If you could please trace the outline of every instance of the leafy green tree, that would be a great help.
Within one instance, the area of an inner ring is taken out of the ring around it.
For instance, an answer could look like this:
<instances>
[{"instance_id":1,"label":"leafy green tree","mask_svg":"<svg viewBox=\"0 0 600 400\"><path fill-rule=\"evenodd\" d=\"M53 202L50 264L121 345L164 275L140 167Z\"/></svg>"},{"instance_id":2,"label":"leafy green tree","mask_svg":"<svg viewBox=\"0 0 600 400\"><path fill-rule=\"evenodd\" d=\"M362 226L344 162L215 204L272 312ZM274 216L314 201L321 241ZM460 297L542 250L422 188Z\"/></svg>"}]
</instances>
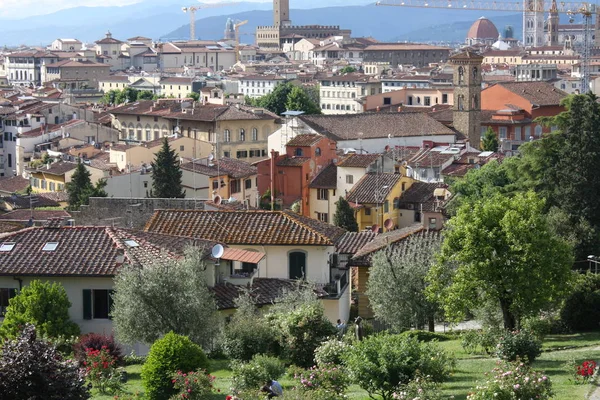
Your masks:
<instances>
[{"instance_id":1,"label":"leafy green tree","mask_svg":"<svg viewBox=\"0 0 600 400\"><path fill-rule=\"evenodd\" d=\"M35 325L37 331L41 336L53 338L75 336L79 334L79 327L69 318L69 310L71 303L63 286L58 283L52 283L35 280L29 285L24 287L16 297L10 299L3 322L0 328L0 336L4 338L16 338L27 323Z\"/></svg>"},{"instance_id":2,"label":"leafy green tree","mask_svg":"<svg viewBox=\"0 0 600 400\"><path fill-rule=\"evenodd\" d=\"M336 203L336 211L334 215L334 224L339 227L343 228L351 232L358 232L358 226L353 210L348 202L344 197L340 197Z\"/></svg>"},{"instance_id":3,"label":"leafy green tree","mask_svg":"<svg viewBox=\"0 0 600 400\"><path fill-rule=\"evenodd\" d=\"M499 147L499 142L496 134L491 127L488 127L482 138L481 145L482 150L485 151L497 152Z\"/></svg>"},{"instance_id":4,"label":"leafy green tree","mask_svg":"<svg viewBox=\"0 0 600 400\"><path fill-rule=\"evenodd\" d=\"M115 105L119 103L116 103L117 95L121 92L118 90L113 89L106 92L100 101L101 103L109 105Z\"/></svg>"},{"instance_id":5,"label":"leafy green tree","mask_svg":"<svg viewBox=\"0 0 600 400\"><path fill-rule=\"evenodd\" d=\"M175 151L170 145L167 137L165 137L160 151L156 153L154 162L151 164L152 170L153 186L151 196L157 198L185 198L185 192L182 187L182 173L178 156Z\"/></svg>"},{"instance_id":6,"label":"leafy green tree","mask_svg":"<svg viewBox=\"0 0 600 400\"><path fill-rule=\"evenodd\" d=\"M89 388L86 383L84 370L80 369L77 361L64 359L61 353L51 344L44 340L37 340L36 327L27 323L17 339L3 343L3 347L0 353L0 399L26 400L43 399L84 400L90 398Z\"/></svg>"},{"instance_id":7,"label":"leafy green tree","mask_svg":"<svg viewBox=\"0 0 600 400\"><path fill-rule=\"evenodd\" d=\"M577 279L573 290L566 299L560 313L561 320L568 327L574 331L590 331L597 330L600 325L600 309L597 304L600 304L600 275L595 273L589 272L583 275L577 274Z\"/></svg>"},{"instance_id":8,"label":"leafy green tree","mask_svg":"<svg viewBox=\"0 0 600 400\"><path fill-rule=\"evenodd\" d=\"M315 104L301 87L297 86L294 86L288 95L287 100L285 104L287 110L304 111L304 113L309 115L314 114L321 114L321 110L319 104Z\"/></svg>"},{"instance_id":9,"label":"leafy green tree","mask_svg":"<svg viewBox=\"0 0 600 400\"><path fill-rule=\"evenodd\" d=\"M567 293L571 277L570 268L572 264L572 248L550 228L547 218L543 213L544 201L531 191L509 197L499 194L462 205L455 216L449 221L443 244L439 263L430 269L427 278L430 284L426 289L429 299L442 305L448 319L457 321L464 317L466 310L476 308L483 303L496 303L502 312L505 329L513 329L517 327L521 318L534 315L556 302Z\"/></svg>"},{"instance_id":10,"label":"leafy green tree","mask_svg":"<svg viewBox=\"0 0 600 400\"><path fill-rule=\"evenodd\" d=\"M425 294L427 274L436 261L435 257L440 250L442 241L441 236L438 232L430 231L407 238L396 246L380 251L374 256L370 270L366 293L376 317L399 331L405 330L413 327L421 330L427 323L430 332L434 332L434 317L437 310L436 304L428 299Z\"/></svg>"},{"instance_id":11,"label":"leafy green tree","mask_svg":"<svg viewBox=\"0 0 600 400\"><path fill-rule=\"evenodd\" d=\"M302 85L301 87L306 94L308 96L312 103L319 105L321 104L320 97L320 86L318 85Z\"/></svg>"},{"instance_id":12,"label":"leafy green tree","mask_svg":"<svg viewBox=\"0 0 600 400\"><path fill-rule=\"evenodd\" d=\"M281 84L277 85L271 93L261 97L258 101L258 106L262 107L278 115L280 115L286 111L287 111L286 106L289 94L291 93L293 85L288 82Z\"/></svg>"},{"instance_id":13,"label":"leafy green tree","mask_svg":"<svg viewBox=\"0 0 600 400\"><path fill-rule=\"evenodd\" d=\"M191 92L185 97L193 99L195 101L199 101L200 96L199 93Z\"/></svg>"},{"instance_id":14,"label":"leafy green tree","mask_svg":"<svg viewBox=\"0 0 600 400\"><path fill-rule=\"evenodd\" d=\"M100 180L94 186L91 181L91 175L83 163L79 162L74 173L73 174L70 182L66 183L65 187L68 195L69 208L75 210L79 209L81 205L88 205L90 197L106 197L107 194L104 189L107 183L105 179Z\"/></svg>"},{"instance_id":15,"label":"leafy green tree","mask_svg":"<svg viewBox=\"0 0 600 400\"><path fill-rule=\"evenodd\" d=\"M251 96L246 95L244 98L244 104L253 107L260 107L260 104L259 99L250 97Z\"/></svg>"},{"instance_id":16,"label":"leafy green tree","mask_svg":"<svg viewBox=\"0 0 600 400\"><path fill-rule=\"evenodd\" d=\"M339 74L341 75L349 73L353 73L357 72L356 68L348 65L339 70Z\"/></svg>"},{"instance_id":17,"label":"leafy green tree","mask_svg":"<svg viewBox=\"0 0 600 400\"><path fill-rule=\"evenodd\" d=\"M166 98L167 97L163 94L159 94L161 95L154 94L156 95L153 95L152 100L157 101L155 100L162 99Z\"/></svg>"},{"instance_id":18,"label":"leafy green tree","mask_svg":"<svg viewBox=\"0 0 600 400\"><path fill-rule=\"evenodd\" d=\"M152 100L154 95L155 94L151 91L147 90L142 90L137 93L137 97L136 100Z\"/></svg>"},{"instance_id":19,"label":"leafy green tree","mask_svg":"<svg viewBox=\"0 0 600 400\"><path fill-rule=\"evenodd\" d=\"M111 313L117 338L121 343L132 344L136 342L152 343L163 335L171 331L188 337L194 342L205 347L212 343L219 328L219 320L215 301L206 283L205 268L198 249L190 248L185 251L185 259L166 263L158 263L141 268L134 265L125 265L114 279L113 309Z\"/></svg>"}]
</instances>

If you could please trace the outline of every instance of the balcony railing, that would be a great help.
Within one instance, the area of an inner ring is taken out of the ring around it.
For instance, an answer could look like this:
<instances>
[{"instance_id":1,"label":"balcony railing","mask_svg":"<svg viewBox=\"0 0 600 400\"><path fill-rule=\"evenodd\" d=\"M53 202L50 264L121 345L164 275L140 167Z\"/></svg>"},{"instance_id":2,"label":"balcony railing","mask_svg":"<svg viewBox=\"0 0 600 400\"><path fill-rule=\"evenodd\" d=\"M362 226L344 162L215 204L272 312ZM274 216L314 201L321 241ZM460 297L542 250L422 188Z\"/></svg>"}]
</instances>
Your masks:
<instances>
[{"instance_id":1,"label":"balcony railing","mask_svg":"<svg viewBox=\"0 0 600 400\"><path fill-rule=\"evenodd\" d=\"M327 293L327 298L339 298L343 294L347 287L349 283L348 276L348 271L344 271L341 276L337 279L327 284L322 285L318 285L319 289L320 289Z\"/></svg>"}]
</instances>

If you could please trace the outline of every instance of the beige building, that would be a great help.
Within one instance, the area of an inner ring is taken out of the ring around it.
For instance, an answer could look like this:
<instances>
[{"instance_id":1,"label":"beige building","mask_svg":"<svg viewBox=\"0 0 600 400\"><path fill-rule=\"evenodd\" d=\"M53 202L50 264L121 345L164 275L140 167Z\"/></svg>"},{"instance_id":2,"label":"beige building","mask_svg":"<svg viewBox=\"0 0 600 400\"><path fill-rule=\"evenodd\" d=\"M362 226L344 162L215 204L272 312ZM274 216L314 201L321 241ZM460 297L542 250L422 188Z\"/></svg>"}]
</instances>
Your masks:
<instances>
[{"instance_id":1,"label":"beige building","mask_svg":"<svg viewBox=\"0 0 600 400\"><path fill-rule=\"evenodd\" d=\"M523 62L523 58L526 54L520 50L493 50L487 52L483 54L484 57L483 64L504 64L512 66L522 64Z\"/></svg>"},{"instance_id":2,"label":"beige building","mask_svg":"<svg viewBox=\"0 0 600 400\"><path fill-rule=\"evenodd\" d=\"M110 70L117 70L122 69L126 65L122 59L122 54L121 49L123 42L112 37L112 35L109 30L103 39L96 41L96 49L97 59L105 64L110 65Z\"/></svg>"},{"instance_id":3,"label":"beige building","mask_svg":"<svg viewBox=\"0 0 600 400\"><path fill-rule=\"evenodd\" d=\"M161 69L177 68L181 68L185 66L210 68L214 71L220 71L228 69L236 63L235 49L228 47L224 47L213 41L186 41L188 42L167 43L161 44L158 48Z\"/></svg>"},{"instance_id":4,"label":"beige building","mask_svg":"<svg viewBox=\"0 0 600 400\"><path fill-rule=\"evenodd\" d=\"M106 79L110 73L110 68L107 64L102 64L90 61L76 61L66 60L55 63L42 66L42 83L55 81L59 81L77 89L84 85L88 88L98 88L100 80Z\"/></svg>"},{"instance_id":5,"label":"beige building","mask_svg":"<svg viewBox=\"0 0 600 400\"><path fill-rule=\"evenodd\" d=\"M113 117L113 127L121 132L121 140L132 142L144 142L154 140L177 132L184 136L212 143L214 154L219 157L237 158L249 162L254 162L268 157L267 152L267 141L269 136L279 128L280 118L267 110L239 105L222 105L203 104L164 99L160 101L139 101L133 104L126 105L110 110Z\"/></svg>"},{"instance_id":6,"label":"beige building","mask_svg":"<svg viewBox=\"0 0 600 400\"><path fill-rule=\"evenodd\" d=\"M321 109L323 114L354 114L362 111L362 108L358 101L361 97L381 93L381 82L376 78L360 74L346 74L343 75L324 78L319 81L321 92Z\"/></svg>"},{"instance_id":7,"label":"beige building","mask_svg":"<svg viewBox=\"0 0 600 400\"><path fill-rule=\"evenodd\" d=\"M400 106L409 110L412 107L434 107L438 105L453 105L454 96L453 88L447 87L436 88L404 88L379 94L367 96L361 99L362 111L375 111L392 106Z\"/></svg>"},{"instance_id":8,"label":"beige building","mask_svg":"<svg viewBox=\"0 0 600 400\"><path fill-rule=\"evenodd\" d=\"M135 145L129 145L117 144L111 147L110 152L110 163L116 165L120 171L127 171L133 167L138 167L144 165L149 166L154 160L155 154L160 151L163 143L163 138L150 141ZM186 137L169 137L169 143L172 149L174 149L180 158L198 158L208 156L212 150L212 145L207 142Z\"/></svg>"},{"instance_id":9,"label":"beige building","mask_svg":"<svg viewBox=\"0 0 600 400\"><path fill-rule=\"evenodd\" d=\"M189 94L194 92L194 85L193 78L179 77L171 77L162 79L159 83L161 90L161 94L168 98L175 98L180 99L189 97Z\"/></svg>"},{"instance_id":10,"label":"beige building","mask_svg":"<svg viewBox=\"0 0 600 400\"><path fill-rule=\"evenodd\" d=\"M130 85L130 80L128 76L124 75L111 75L98 81L98 88L105 93L111 90L122 90Z\"/></svg>"},{"instance_id":11,"label":"beige building","mask_svg":"<svg viewBox=\"0 0 600 400\"><path fill-rule=\"evenodd\" d=\"M59 51L79 51L83 48L83 43L76 39L57 39L53 41L50 47L50 50Z\"/></svg>"}]
</instances>

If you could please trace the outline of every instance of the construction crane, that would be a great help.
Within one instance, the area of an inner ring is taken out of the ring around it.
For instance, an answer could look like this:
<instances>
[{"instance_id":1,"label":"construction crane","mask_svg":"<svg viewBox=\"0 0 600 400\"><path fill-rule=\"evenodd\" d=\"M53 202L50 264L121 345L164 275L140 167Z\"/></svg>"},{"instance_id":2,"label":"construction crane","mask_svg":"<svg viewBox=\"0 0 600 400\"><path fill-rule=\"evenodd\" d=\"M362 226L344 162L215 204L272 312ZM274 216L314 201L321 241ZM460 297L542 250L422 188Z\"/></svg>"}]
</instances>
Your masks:
<instances>
[{"instance_id":1,"label":"construction crane","mask_svg":"<svg viewBox=\"0 0 600 400\"><path fill-rule=\"evenodd\" d=\"M383 0L375 2L377 6L389 6L462 10L504 11L525 12L542 12L555 8L558 13L567 14L572 22L575 15L582 15L584 24L584 38L581 50L581 65L580 67L582 91L589 91L591 49L593 45L592 37L594 29L593 20L593 16L597 14L596 4L585 2L562 1L558 2L551 0L545 0L543 9L539 10L537 5L537 1L528 0L516 1L492 0Z\"/></svg>"},{"instance_id":2,"label":"construction crane","mask_svg":"<svg viewBox=\"0 0 600 400\"><path fill-rule=\"evenodd\" d=\"M190 17L190 40L196 40L195 29L196 18L195 16L197 11L201 9L216 8L240 4L237 2L232 2L230 3L206 4L195 5L187 7L182 7L182 11L185 13L189 13Z\"/></svg>"},{"instance_id":3,"label":"construction crane","mask_svg":"<svg viewBox=\"0 0 600 400\"><path fill-rule=\"evenodd\" d=\"M236 62L237 64L240 60L240 37L239 28L244 25L248 24L248 20L243 20L245 21L240 21L235 23L234 26L235 33L236 49L235 47L236 55Z\"/></svg>"}]
</instances>

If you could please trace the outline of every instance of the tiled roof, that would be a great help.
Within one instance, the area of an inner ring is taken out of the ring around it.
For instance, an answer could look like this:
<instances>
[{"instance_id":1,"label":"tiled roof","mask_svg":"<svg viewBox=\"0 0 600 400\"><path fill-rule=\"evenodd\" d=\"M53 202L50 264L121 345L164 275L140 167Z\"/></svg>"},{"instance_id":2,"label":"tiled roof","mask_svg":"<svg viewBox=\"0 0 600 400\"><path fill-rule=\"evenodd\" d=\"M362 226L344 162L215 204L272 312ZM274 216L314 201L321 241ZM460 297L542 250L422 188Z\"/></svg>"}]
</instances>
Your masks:
<instances>
[{"instance_id":1,"label":"tiled roof","mask_svg":"<svg viewBox=\"0 0 600 400\"><path fill-rule=\"evenodd\" d=\"M412 43L376 43L378 44L373 44L366 47L364 51L375 51L373 50L382 51L392 51L415 50L439 50L451 52L449 47L443 47L424 44Z\"/></svg>"},{"instance_id":2,"label":"tiled roof","mask_svg":"<svg viewBox=\"0 0 600 400\"><path fill-rule=\"evenodd\" d=\"M213 161L212 166L208 166L208 159L203 159L181 165L181 168L185 170L194 172L211 177L223 176L226 175L236 179L249 177L257 174L257 167L241 160L224 157Z\"/></svg>"},{"instance_id":3,"label":"tiled roof","mask_svg":"<svg viewBox=\"0 0 600 400\"><path fill-rule=\"evenodd\" d=\"M286 146L301 147L309 147L314 145L318 143L323 137L323 136L316 134L301 134L296 136L287 143Z\"/></svg>"},{"instance_id":4,"label":"tiled roof","mask_svg":"<svg viewBox=\"0 0 600 400\"><path fill-rule=\"evenodd\" d=\"M360 154L352 153L341 159L337 164L338 167L359 168L366 168L380 158L382 154L373 153L375 154Z\"/></svg>"},{"instance_id":5,"label":"tiled roof","mask_svg":"<svg viewBox=\"0 0 600 400\"><path fill-rule=\"evenodd\" d=\"M25 225L20 223L10 222L0 221L0 234L5 233L7 233L17 231L22 229L26 226Z\"/></svg>"},{"instance_id":6,"label":"tiled roof","mask_svg":"<svg viewBox=\"0 0 600 400\"><path fill-rule=\"evenodd\" d=\"M124 235L129 235L147 243L166 249L170 252L180 256L184 256L186 248L192 247L201 253L202 257L207 257L211 255L211 251L216 242L209 241L200 239L196 239L189 237L170 235L166 235L158 233L119 228L119 231L123 232Z\"/></svg>"},{"instance_id":7,"label":"tiled roof","mask_svg":"<svg viewBox=\"0 0 600 400\"><path fill-rule=\"evenodd\" d=\"M496 84L502 87L525 99L535 105L542 106L548 106L559 105L564 98L569 95L565 92L556 88L551 84L544 82L503 82Z\"/></svg>"},{"instance_id":8,"label":"tiled roof","mask_svg":"<svg viewBox=\"0 0 600 400\"><path fill-rule=\"evenodd\" d=\"M439 187L437 183L415 182L403 193L399 199L400 203L425 203L433 197L435 189Z\"/></svg>"},{"instance_id":9,"label":"tiled roof","mask_svg":"<svg viewBox=\"0 0 600 400\"><path fill-rule=\"evenodd\" d=\"M35 221L45 221L50 220L56 218L70 218L71 216L68 212L64 211L56 210L35 210L31 211L28 209L19 209L0 215L0 220L11 221L17 221L24 222L29 221L32 216Z\"/></svg>"},{"instance_id":10,"label":"tiled roof","mask_svg":"<svg viewBox=\"0 0 600 400\"><path fill-rule=\"evenodd\" d=\"M49 165L49 169L46 165L37 169L32 169L28 171L35 173L37 172L42 173L56 175L60 176L76 168L78 164L67 162L55 162Z\"/></svg>"},{"instance_id":11,"label":"tiled roof","mask_svg":"<svg viewBox=\"0 0 600 400\"><path fill-rule=\"evenodd\" d=\"M6 243L10 242L15 243L14 249L7 252L0 252L0 275L67 276L114 276L120 267L117 261L117 256L120 248L124 250L126 260L134 263L143 265L175 257L160 248L138 239L129 232L114 228L102 227L60 227L56 228L42 227L32 227L11 233L0 235L0 242ZM54 251L44 251L43 247L50 242L59 243ZM138 243L139 247L130 247L124 243L129 239L133 239Z\"/></svg>"},{"instance_id":12,"label":"tiled roof","mask_svg":"<svg viewBox=\"0 0 600 400\"><path fill-rule=\"evenodd\" d=\"M294 156L294 157L285 156L282 158L277 160L276 165L285 167L292 166L292 167L297 166L301 166L305 163L311 160L311 158L309 157L298 157Z\"/></svg>"},{"instance_id":13,"label":"tiled roof","mask_svg":"<svg viewBox=\"0 0 600 400\"><path fill-rule=\"evenodd\" d=\"M208 211L182 210L157 210L146 225L145 231L166 234L200 238L229 245L239 244L252 245L315 245L326 246L333 245L345 231L340 228L288 211Z\"/></svg>"},{"instance_id":14,"label":"tiled roof","mask_svg":"<svg viewBox=\"0 0 600 400\"><path fill-rule=\"evenodd\" d=\"M357 252L368 243L370 243L378 234L367 229L367 231L355 232L346 232L339 241L336 245L336 251L341 254L351 254L353 255Z\"/></svg>"},{"instance_id":15,"label":"tiled roof","mask_svg":"<svg viewBox=\"0 0 600 400\"><path fill-rule=\"evenodd\" d=\"M30 184L30 181L20 176L16 176L12 177L0 177L0 192L10 194L25 191Z\"/></svg>"},{"instance_id":16,"label":"tiled roof","mask_svg":"<svg viewBox=\"0 0 600 400\"><path fill-rule=\"evenodd\" d=\"M249 288L251 295L254 299L256 305L268 305L273 304L285 291L294 290L297 286L297 282L290 280L262 278L255 278ZM241 295L242 287L227 283L215 285L211 289L217 304L217 308L221 310L226 309L231 309L236 308L235 300Z\"/></svg>"},{"instance_id":17,"label":"tiled roof","mask_svg":"<svg viewBox=\"0 0 600 400\"><path fill-rule=\"evenodd\" d=\"M354 266L369 265L371 255L376 252L390 245L413 235L424 230L423 226L420 224L415 224L408 227L392 231L377 235L373 240L369 242L357 251L349 262L348 266Z\"/></svg>"},{"instance_id":18,"label":"tiled roof","mask_svg":"<svg viewBox=\"0 0 600 400\"><path fill-rule=\"evenodd\" d=\"M281 118L273 113L263 108L251 107L240 105L227 106L227 109L222 113L218 115L216 119L221 121L232 120L266 120L271 119L278 120Z\"/></svg>"},{"instance_id":19,"label":"tiled roof","mask_svg":"<svg viewBox=\"0 0 600 400\"><path fill-rule=\"evenodd\" d=\"M52 64L46 65L47 68L55 68L62 67L60 68L67 67L65 68L74 67L79 67L77 68L86 67L104 67L109 68L110 66L106 64L98 63L87 60L83 61L63 60Z\"/></svg>"},{"instance_id":20,"label":"tiled roof","mask_svg":"<svg viewBox=\"0 0 600 400\"><path fill-rule=\"evenodd\" d=\"M364 113L351 115L303 115L298 117L318 133L330 137L336 141L378 138L387 138L389 134L395 137L431 136L446 135L455 135L455 132L434 119L425 113Z\"/></svg>"},{"instance_id":21,"label":"tiled roof","mask_svg":"<svg viewBox=\"0 0 600 400\"><path fill-rule=\"evenodd\" d=\"M51 201L60 202L67 202L68 200L68 193L65 191L61 192L54 192L40 193L34 194L40 198L43 198Z\"/></svg>"},{"instance_id":22,"label":"tiled roof","mask_svg":"<svg viewBox=\"0 0 600 400\"><path fill-rule=\"evenodd\" d=\"M337 167L335 164L331 163L319 172L315 177L310 184L310 188L335 189L337 186Z\"/></svg>"},{"instance_id":23,"label":"tiled roof","mask_svg":"<svg viewBox=\"0 0 600 400\"><path fill-rule=\"evenodd\" d=\"M434 151L429 148L424 148L418 153L413 156L409 161L409 165L412 167L428 167L432 168L436 167L440 167L445 164L454 159L454 154L448 154L441 151Z\"/></svg>"},{"instance_id":24,"label":"tiled roof","mask_svg":"<svg viewBox=\"0 0 600 400\"><path fill-rule=\"evenodd\" d=\"M113 75L108 77L100 79L99 82L129 82L129 77L125 75Z\"/></svg>"},{"instance_id":25,"label":"tiled roof","mask_svg":"<svg viewBox=\"0 0 600 400\"><path fill-rule=\"evenodd\" d=\"M189 85L191 85L193 81L193 78L181 77L169 77L161 80L159 83L160 84Z\"/></svg>"},{"instance_id":26,"label":"tiled roof","mask_svg":"<svg viewBox=\"0 0 600 400\"><path fill-rule=\"evenodd\" d=\"M60 206L58 202L45 197L37 196L39 195L34 194L30 200L29 196L10 196L0 197L0 203L3 202L7 203L14 209L30 208L31 205L33 208L48 207L55 207Z\"/></svg>"},{"instance_id":27,"label":"tiled roof","mask_svg":"<svg viewBox=\"0 0 600 400\"><path fill-rule=\"evenodd\" d=\"M347 200L360 204L377 204L383 202L389 193L393 188L401 179L401 175L393 173L368 173L361 178L351 189L347 196Z\"/></svg>"}]
</instances>

